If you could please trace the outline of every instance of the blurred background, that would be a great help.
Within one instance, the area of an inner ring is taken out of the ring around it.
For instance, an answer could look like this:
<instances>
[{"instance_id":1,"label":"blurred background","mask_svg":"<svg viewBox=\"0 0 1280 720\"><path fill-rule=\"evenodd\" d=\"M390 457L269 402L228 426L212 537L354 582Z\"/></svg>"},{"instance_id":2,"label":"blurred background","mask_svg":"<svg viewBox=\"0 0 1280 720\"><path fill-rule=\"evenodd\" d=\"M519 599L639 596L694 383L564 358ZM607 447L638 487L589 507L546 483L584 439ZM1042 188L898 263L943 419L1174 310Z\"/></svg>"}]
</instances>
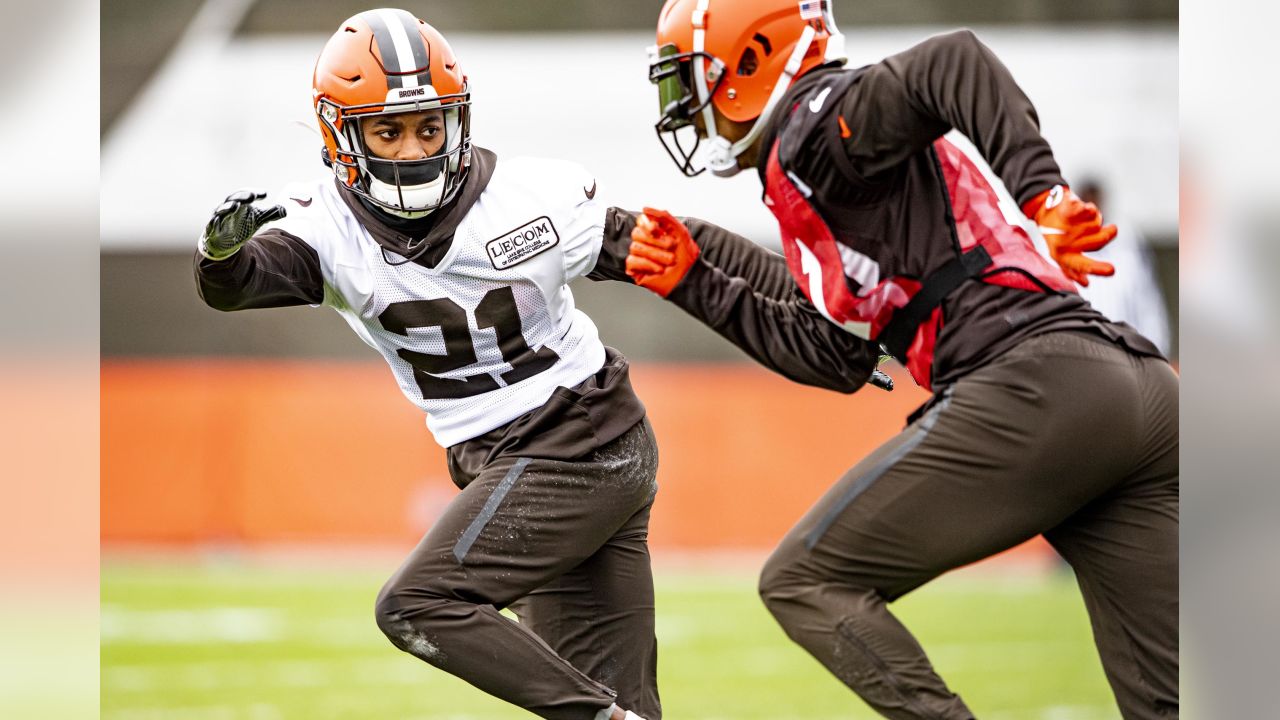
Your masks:
<instances>
[{"instance_id":1,"label":"blurred background","mask_svg":"<svg viewBox=\"0 0 1280 720\"><path fill-rule=\"evenodd\" d=\"M374 593L456 492L418 411L403 400L383 362L331 311L305 308L219 314L196 296L191 266L195 239L210 210L237 187L276 188L323 171L309 100L314 57L339 21L370 6L337 0L117 0L101 8L101 364L102 712L104 718L518 718L524 715L395 651L371 622ZM634 361L634 382L657 431L662 459L651 537L657 576L664 698L671 717L799 718L872 717L870 711L781 634L754 596L755 573L772 546L839 474L897 431L925 396L898 367L894 394L869 389L851 397L791 385L755 367L733 347L642 289L581 280L574 292L607 341ZM873 62L943 30L972 26L1006 63L1039 110L1042 126L1071 185L1093 195L1122 235L1108 250L1119 272L1089 288L1094 303L1143 330L1177 359L1179 262L1178 7L1176 0L973 0L834 0L853 66ZM439 0L406 6L448 36L473 85L473 140L503 156L527 155L573 159L595 172L607 203L629 208L652 205L712 220L776 249L776 230L754 177L683 179L659 146L652 128L658 111L645 56L661 1ZM1043 543L1035 542L915 592L898 605L949 682L985 718L1116 719L1073 579ZM849 429L841 445L817 442L801 431L816 419Z\"/></svg>"}]
</instances>

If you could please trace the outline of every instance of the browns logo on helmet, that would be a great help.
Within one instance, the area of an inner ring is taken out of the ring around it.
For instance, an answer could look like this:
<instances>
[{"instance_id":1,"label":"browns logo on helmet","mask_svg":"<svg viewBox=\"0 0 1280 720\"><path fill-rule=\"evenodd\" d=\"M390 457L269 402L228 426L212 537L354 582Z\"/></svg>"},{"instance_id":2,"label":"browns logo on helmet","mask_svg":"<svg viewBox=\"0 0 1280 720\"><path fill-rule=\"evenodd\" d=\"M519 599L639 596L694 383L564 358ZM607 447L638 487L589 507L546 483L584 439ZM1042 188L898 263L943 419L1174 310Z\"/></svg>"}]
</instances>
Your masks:
<instances>
[{"instance_id":1,"label":"browns logo on helmet","mask_svg":"<svg viewBox=\"0 0 1280 720\"><path fill-rule=\"evenodd\" d=\"M828 62L844 61L844 41L831 14L829 0L668 0L660 12L656 44L651 50L649 80L658 86L662 115L655 127L665 149L684 174L694 177L709 167L716 175L729 176L738 172L737 158L762 134L770 115L797 76ZM733 143L716 131L715 113L735 124L753 123L743 138ZM709 141L705 167L694 168L694 157L703 138Z\"/></svg>"},{"instance_id":2,"label":"browns logo on helmet","mask_svg":"<svg viewBox=\"0 0 1280 720\"><path fill-rule=\"evenodd\" d=\"M471 145L469 121L470 97L467 79L446 39L430 25L402 9L376 9L359 13L342 23L324 47L316 63L313 81L314 107L325 144L325 156L342 185L380 207L401 216L416 217L424 215L451 201L459 189L470 164ZM381 158L368 151L360 125L380 115L438 110L443 114L445 140L440 152L425 158L402 160Z\"/></svg>"}]
</instances>

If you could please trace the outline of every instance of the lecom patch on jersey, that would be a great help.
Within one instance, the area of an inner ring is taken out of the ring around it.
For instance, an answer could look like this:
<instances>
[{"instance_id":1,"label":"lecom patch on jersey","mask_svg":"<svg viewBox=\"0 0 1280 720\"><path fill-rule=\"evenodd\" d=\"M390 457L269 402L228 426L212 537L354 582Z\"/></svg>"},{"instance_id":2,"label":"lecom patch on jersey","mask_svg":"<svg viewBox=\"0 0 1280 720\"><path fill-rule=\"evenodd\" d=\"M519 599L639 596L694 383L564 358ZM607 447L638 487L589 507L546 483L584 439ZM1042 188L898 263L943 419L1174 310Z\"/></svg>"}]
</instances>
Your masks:
<instances>
[{"instance_id":1,"label":"lecom patch on jersey","mask_svg":"<svg viewBox=\"0 0 1280 720\"><path fill-rule=\"evenodd\" d=\"M502 270L523 262L558 244L559 237L549 217L543 216L486 243L487 256L495 269Z\"/></svg>"}]
</instances>

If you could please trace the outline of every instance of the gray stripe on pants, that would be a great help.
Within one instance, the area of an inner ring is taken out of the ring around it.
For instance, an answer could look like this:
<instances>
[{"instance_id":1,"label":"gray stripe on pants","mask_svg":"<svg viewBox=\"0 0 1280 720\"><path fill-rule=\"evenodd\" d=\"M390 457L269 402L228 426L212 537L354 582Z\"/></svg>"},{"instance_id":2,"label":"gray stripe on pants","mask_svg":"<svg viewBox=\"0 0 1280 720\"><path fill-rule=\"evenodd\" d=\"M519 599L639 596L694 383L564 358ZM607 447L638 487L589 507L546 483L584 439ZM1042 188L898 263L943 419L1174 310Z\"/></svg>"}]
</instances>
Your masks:
<instances>
[{"instance_id":1,"label":"gray stripe on pants","mask_svg":"<svg viewBox=\"0 0 1280 720\"><path fill-rule=\"evenodd\" d=\"M805 548L811 551L850 504L885 473L921 443L936 423L940 414L950 403L952 388L948 386L939 402L922 419L915 434L869 470L850 487L834 506L830 508L815 528L805 536Z\"/></svg>"},{"instance_id":2,"label":"gray stripe on pants","mask_svg":"<svg viewBox=\"0 0 1280 720\"><path fill-rule=\"evenodd\" d=\"M484 528L492 518L501 503L531 460L530 458L519 458L493 491L485 503L481 511L459 538L453 550L453 554L458 562L462 563L466 555Z\"/></svg>"}]
</instances>

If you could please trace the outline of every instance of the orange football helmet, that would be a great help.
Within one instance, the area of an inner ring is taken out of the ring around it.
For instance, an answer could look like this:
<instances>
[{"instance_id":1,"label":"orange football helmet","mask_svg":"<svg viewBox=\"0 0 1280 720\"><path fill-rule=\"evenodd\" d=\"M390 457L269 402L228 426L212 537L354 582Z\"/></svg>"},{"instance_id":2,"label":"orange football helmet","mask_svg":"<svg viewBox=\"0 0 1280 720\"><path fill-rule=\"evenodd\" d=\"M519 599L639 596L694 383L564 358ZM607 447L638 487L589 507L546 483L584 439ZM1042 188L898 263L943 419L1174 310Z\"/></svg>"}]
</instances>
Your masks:
<instances>
[{"instance_id":1,"label":"orange football helmet","mask_svg":"<svg viewBox=\"0 0 1280 720\"><path fill-rule=\"evenodd\" d=\"M395 215L419 218L449 202L458 191L471 163L469 83L446 39L429 24L398 8L363 11L342 23L320 53L313 76L313 103L325 145L325 159L344 186ZM445 142L439 153L423 159L407 160L382 159L368 152L359 123L373 116L440 109L444 117Z\"/></svg>"},{"instance_id":2,"label":"orange football helmet","mask_svg":"<svg viewBox=\"0 0 1280 720\"><path fill-rule=\"evenodd\" d=\"M838 31L830 10L830 0L667 0L659 16L656 47L651 48L649 80L658 86L662 115L655 128L664 147L683 173L693 177L709 167L716 175L729 176L738 172L737 157L755 142L763 131L772 112L796 78L825 63L845 60L843 35ZM747 135L734 144L717 133L714 113L738 123L755 121ZM704 168L693 168L694 157L704 136L710 143ZM698 114L702 115L701 127L692 127Z\"/></svg>"}]
</instances>

